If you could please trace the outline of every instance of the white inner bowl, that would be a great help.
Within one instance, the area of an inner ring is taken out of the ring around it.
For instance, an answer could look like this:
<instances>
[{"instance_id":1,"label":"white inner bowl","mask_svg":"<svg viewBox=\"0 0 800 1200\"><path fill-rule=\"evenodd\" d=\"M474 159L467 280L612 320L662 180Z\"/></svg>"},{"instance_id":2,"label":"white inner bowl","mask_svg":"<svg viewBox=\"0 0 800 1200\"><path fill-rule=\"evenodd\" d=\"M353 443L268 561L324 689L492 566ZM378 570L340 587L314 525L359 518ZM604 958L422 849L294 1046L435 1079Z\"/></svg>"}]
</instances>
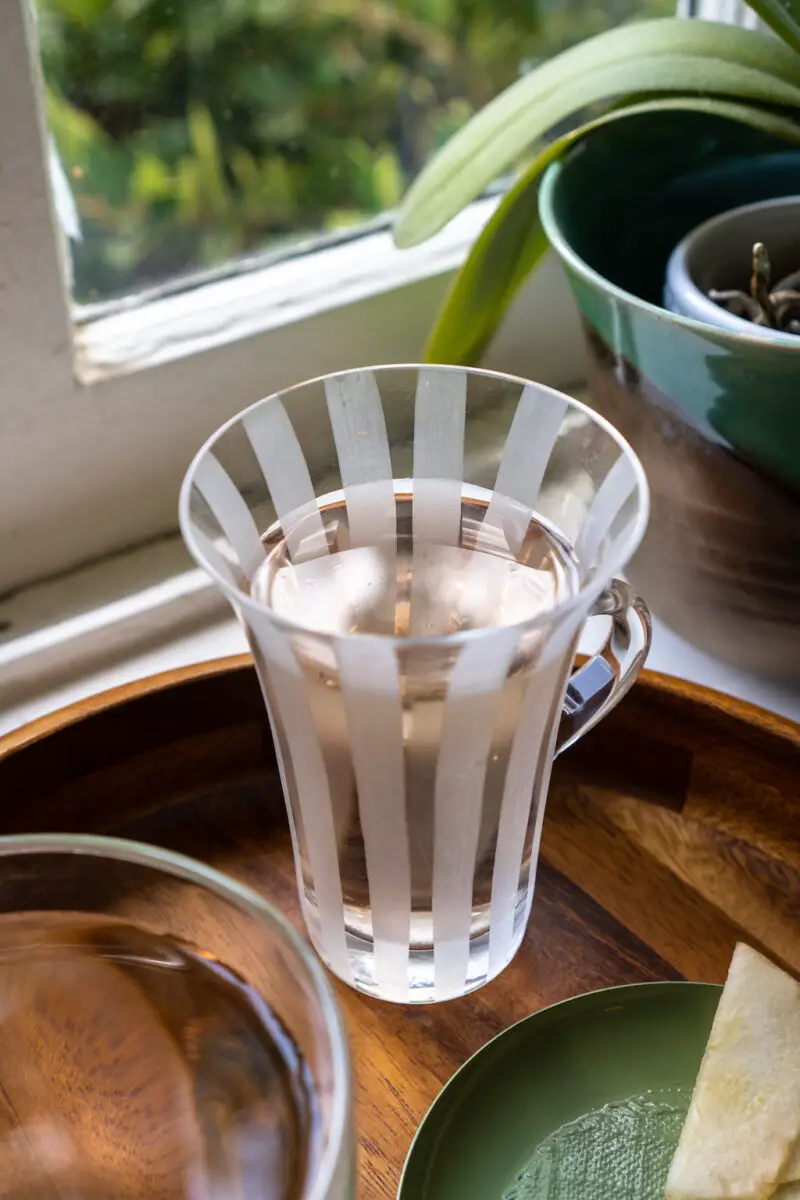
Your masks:
<instances>
[{"instance_id":1,"label":"white inner bowl","mask_svg":"<svg viewBox=\"0 0 800 1200\"><path fill-rule=\"evenodd\" d=\"M789 273L800 269L800 196L795 195L755 203L740 207L712 218L692 231L673 251L668 262L663 298L664 306L672 312L740 333L786 343L800 349L800 337L753 323L728 311L707 297L709 289L723 290L736 289L748 292L752 265L752 248L755 242L764 242L771 260L773 285Z\"/></svg>"}]
</instances>

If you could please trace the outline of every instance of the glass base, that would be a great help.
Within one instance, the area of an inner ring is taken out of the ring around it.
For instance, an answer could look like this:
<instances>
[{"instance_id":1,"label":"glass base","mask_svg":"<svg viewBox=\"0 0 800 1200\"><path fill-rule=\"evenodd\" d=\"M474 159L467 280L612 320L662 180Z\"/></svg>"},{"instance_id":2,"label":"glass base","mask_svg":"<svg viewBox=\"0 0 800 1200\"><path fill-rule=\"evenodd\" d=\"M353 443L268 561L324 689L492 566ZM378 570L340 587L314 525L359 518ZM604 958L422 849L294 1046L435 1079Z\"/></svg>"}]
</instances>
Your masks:
<instances>
[{"instance_id":1,"label":"glass base","mask_svg":"<svg viewBox=\"0 0 800 1200\"><path fill-rule=\"evenodd\" d=\"M331 972L355 989L378 999L407 1004L423 1004L456 999L480 988L500 974L516 955L523 935L515 940L507 956L489 969L489 932L471 940L465 981L462 987L442 993L442 989L436 987L434 953L433 948L410 949L408 961L408 989L405 995L388 994L377 981L375 971L376 961L372 942L348 932L346 936L349 960L352 974L348 978L335 970L320 947L315 944L315 949Z\"/></svg>"}]
</instances>

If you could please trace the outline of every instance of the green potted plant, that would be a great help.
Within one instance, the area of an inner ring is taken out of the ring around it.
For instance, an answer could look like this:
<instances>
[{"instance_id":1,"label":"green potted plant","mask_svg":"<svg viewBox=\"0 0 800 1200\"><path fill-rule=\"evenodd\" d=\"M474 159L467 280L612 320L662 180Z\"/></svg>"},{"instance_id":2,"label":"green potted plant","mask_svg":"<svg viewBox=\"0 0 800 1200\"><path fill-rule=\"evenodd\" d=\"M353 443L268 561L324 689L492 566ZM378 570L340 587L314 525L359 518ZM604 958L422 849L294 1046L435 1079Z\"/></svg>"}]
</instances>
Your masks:
<instances>
[{"instance_id":1,"label":"green potted plant","mask_svg":"<svg viewBox=\"0 0 800 1200\"><path fill-rule=\"evenodd\" d=\"M523 165L452 285L425 352L429 361L471 363L479 359L519 287L552 245L564 265L586 329L592 402L630 438L647 468L653 494L651 527L630 574L666 622L706 649L737 664L797 682L800 664L800 336L785 330L764 330L704 320L664 305L669 256L692 231L720 213L776 197L800 196L800 21L800 0L753 0L752 6L779 36L693 19L666 19L623 26L580 44L525 76L473 118L417 179L398 214L394 237L401 248L428 238L504 172ZM556 127L562 132L543 146L540 140ZM768 219L759 241L770 244Z\"/></svg>"}]
</instances>

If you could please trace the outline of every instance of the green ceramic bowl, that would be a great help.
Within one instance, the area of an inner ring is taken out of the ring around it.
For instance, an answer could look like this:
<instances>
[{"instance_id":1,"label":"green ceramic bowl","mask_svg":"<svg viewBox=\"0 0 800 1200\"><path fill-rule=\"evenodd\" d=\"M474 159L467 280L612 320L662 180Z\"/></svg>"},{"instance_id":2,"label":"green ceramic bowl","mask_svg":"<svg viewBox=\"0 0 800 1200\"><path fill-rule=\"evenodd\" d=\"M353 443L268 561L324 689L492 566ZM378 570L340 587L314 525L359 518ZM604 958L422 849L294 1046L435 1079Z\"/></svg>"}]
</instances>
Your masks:
<instances>
[{"instance_id":1,"label":"green ceramic bowl","mask_svg":"<svg viewBox=\"0 0 800 1200\"><path fill-rule=\"evenodd\" d=\"M713 215L757 200L800 193L800 153L727 122L711 121L694 114L651 115L610 126L587 139L568 159L550 169L541 189L540 212L548 237L564 263L583 315L607 344L640 371L711 439L726 443L766 473L800 490L800 338L786 333L767 343L759 336L725 330L664 311L661 302L669 254L685 235Z\"/></svg>"},{"instance_id":2,"label":"green ceramic bowl","mask_svg":"<svg viewBox=\"0 0 800 1200\"><path fill-rule=\"evenodd\" d=\"M583 995L537 1013L499 1035L468 1061L442 1091L420 1127L408 1157L399 1190L399 1200L569 1200L580 1194L591 1200L646 1200L662 1194L666 1168L674 1151L721 993L720 987L690 983L654 983L615 988ZM565 1166L563 1185L543 1187L541 1164L554 1145L565 1146L564 1125L573 1160ZM644 1134L640 1116L644 1110L648 1145L635 1141Z\"/></svg>"},{"instance_id":3,"label":"green ceramic bowl","mask_svg":"<svg viewBox=\"0 0 800 1200\"><path fill-rule=\"evenodd\" d=\"M707 651L739 666L794 683L800 681L800 338L784 335L776 344L666 312L661 301L669 254L688 232L719 212L766 198L800 193L800 152L733 123L697 114L663 113L631 118L595 132L547 173L540 193L540 214L549 238L562 261L583 318L589 352L589 380L595 406L629 439L646 468L654 504L647 536L629 571L632 580L664 622Z\"/></svg>"}]
</instances>

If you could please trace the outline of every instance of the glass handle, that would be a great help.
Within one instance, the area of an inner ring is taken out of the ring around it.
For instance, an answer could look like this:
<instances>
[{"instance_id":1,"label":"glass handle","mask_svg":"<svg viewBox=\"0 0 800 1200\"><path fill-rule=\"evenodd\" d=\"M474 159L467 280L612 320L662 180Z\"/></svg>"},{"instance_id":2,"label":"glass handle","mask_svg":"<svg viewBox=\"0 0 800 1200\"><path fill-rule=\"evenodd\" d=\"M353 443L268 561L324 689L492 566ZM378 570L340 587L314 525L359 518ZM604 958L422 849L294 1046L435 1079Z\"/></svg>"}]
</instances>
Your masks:
<instances>
[{"instance_id":1,"label":"glass handle","mask_svg":"<svg viewBox=\"0 0 800 1200\"><path fill-rule=\"evenodd\" d=\"M646 659L651 643L652 629L650 613L646 604L625 581L614 579L598 598L589 616L610 616L612 620L610 632L602 649L585 664L573 672L567 688L555 751L557 755L570 746L611 711L630 689Z\"/></svg>"}]
</instances>

